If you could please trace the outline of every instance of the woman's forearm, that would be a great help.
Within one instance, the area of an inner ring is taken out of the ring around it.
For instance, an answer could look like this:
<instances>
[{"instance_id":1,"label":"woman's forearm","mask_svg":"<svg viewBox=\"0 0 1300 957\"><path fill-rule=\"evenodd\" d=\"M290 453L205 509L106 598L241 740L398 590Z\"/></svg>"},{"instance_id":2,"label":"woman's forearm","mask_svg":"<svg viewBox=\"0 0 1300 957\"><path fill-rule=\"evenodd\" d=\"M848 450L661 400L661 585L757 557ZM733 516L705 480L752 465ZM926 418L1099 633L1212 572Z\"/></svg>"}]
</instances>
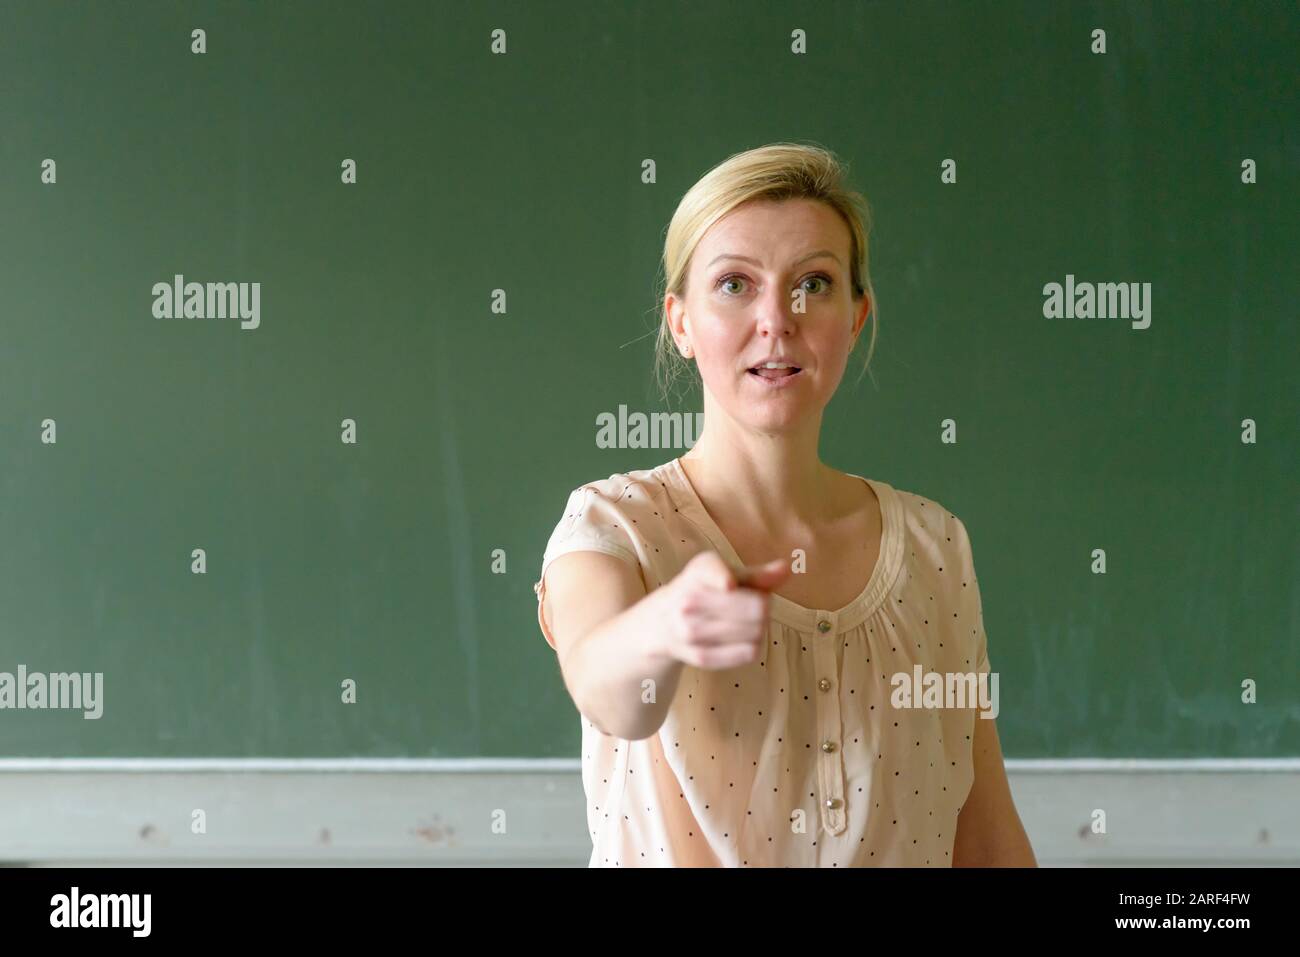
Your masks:
<instances>
[{"instance_id":1,"label":"woman's forearm","mask_svg":"<svg viewBox=\"0 0 1300 957\"><path fill-rule=\"evenodd\" d=\"M580 712L605 734L631 741L652 736L661 727L675 694L684 663L667 655L665 648L666 626L661 590L656 590L596 627L577 641L562 666L567 687Z\"/></svg>"}]
</instances>

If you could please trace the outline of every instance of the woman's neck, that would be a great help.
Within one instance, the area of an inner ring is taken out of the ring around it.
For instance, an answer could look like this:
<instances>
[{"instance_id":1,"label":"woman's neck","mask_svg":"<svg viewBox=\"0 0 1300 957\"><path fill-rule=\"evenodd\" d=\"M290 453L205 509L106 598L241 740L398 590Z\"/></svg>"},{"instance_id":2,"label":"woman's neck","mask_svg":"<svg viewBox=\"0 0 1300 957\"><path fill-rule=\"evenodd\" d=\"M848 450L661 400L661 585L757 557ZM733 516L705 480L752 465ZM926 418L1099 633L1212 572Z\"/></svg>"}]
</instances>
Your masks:
<instances>
[{"instance_id":1,"label":"woman's neck","mask_svg":"<svg viewBox=\"0 0 1300 957\"><path fill-rule=\"evenodd\" d=\"M796 450L787 443L765 440L756 447L748 442L722 446L708 442L703 437L681 459L682 466L697 493L715 519L743 527L759 527L773 530L814 526L834 517L838 510L838 473L821 462L814 449Z\"/></svg>"}]
</instances>

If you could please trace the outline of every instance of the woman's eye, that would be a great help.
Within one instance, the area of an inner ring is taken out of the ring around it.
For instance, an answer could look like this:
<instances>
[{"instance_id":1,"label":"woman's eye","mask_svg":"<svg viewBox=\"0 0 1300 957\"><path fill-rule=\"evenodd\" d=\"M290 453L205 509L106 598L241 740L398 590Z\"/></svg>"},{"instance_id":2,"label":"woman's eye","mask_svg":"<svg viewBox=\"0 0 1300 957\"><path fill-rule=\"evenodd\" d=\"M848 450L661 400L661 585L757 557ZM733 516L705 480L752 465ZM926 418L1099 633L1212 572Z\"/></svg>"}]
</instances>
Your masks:
<instances>
[{"instance_id":1,"label":"woman's eye","mask_svg":"<svg viewBox=\"0 0 1300 957\"><path fill-rule=\"evenodd\" d=\"M814 294L826 291L832 283L830 277L821 274L806 278L803 283L814 282L819 282L825 284L822 288L816 288L811 290ZM732 283L741 283L745 282L744 278L734 274L721 277L716 284L716 288L722 289ZM739 295L740 289L733 292L728 292L729 295Z\"/></svg>"},{"instance_id":2,"label":"woman's eye","mask_svg":"<svg viewBox=\"0 0 1300 957\"><path fill-rule=\"evenodd\" d=\"M808 278L805 282L821 282L826 284L826 288L830 286L831 281L828 277L821 275L816 275ZM825 291L825 288L818 290L813 290L813 292Z\"/></svg>"},{"instance_id":3,"label":"woman's eye","mask_svg":"<svg viewBox=\"0 0 1300 957\"><path fill-rule=\"evenodd\" d=\"M729 275L721 278L718 282L718 287L721 288L730 283L736 283L743 282L742 278L737 276Z\"/></svg>"}]
</instances>

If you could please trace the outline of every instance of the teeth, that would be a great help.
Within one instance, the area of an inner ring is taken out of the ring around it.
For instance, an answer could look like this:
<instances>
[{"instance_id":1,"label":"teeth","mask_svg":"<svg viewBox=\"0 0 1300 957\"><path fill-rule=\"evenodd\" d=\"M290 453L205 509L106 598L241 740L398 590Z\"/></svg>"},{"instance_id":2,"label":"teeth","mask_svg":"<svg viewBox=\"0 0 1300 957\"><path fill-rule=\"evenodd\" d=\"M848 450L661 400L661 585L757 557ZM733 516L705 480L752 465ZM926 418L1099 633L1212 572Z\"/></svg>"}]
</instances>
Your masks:
<instances>
[{"instance_id":1,"label":"teeth","mask_svg":"<svg viewBox=\"0 0 1300 957\"><path fill-rule=\"evenodd\" d=\"M754 368L780 369L795 368L794 366L787 364L773 362L769 362L756 367Z\"/></svg>"}]
</instances>

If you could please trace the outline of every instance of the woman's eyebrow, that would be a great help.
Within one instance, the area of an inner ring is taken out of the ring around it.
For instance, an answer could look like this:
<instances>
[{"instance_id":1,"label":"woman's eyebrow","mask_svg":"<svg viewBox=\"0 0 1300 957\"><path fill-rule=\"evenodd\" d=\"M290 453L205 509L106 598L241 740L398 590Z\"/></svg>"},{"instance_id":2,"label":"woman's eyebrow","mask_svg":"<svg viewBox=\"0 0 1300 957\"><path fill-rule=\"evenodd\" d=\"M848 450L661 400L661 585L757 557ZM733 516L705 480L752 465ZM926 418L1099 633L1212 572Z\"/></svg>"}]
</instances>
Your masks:
<instances>
[{"instance_id":1,"label":"woman's eyebrow","mask_svg":"<svg viewBox=\"0 0 1300 957\"><path fill-rule=\"evenodd\" d=\"M752 258L730 253L724 253L716 257L707 264L706 269L721 260L732 259L750 263L759 267L763 266L760 262ZM812 259L823 257L829 257L840 263L839 257L833 252L829 250L821 250L807 254L791 265L797 266Z\"/></svg>"}]
</instances>

